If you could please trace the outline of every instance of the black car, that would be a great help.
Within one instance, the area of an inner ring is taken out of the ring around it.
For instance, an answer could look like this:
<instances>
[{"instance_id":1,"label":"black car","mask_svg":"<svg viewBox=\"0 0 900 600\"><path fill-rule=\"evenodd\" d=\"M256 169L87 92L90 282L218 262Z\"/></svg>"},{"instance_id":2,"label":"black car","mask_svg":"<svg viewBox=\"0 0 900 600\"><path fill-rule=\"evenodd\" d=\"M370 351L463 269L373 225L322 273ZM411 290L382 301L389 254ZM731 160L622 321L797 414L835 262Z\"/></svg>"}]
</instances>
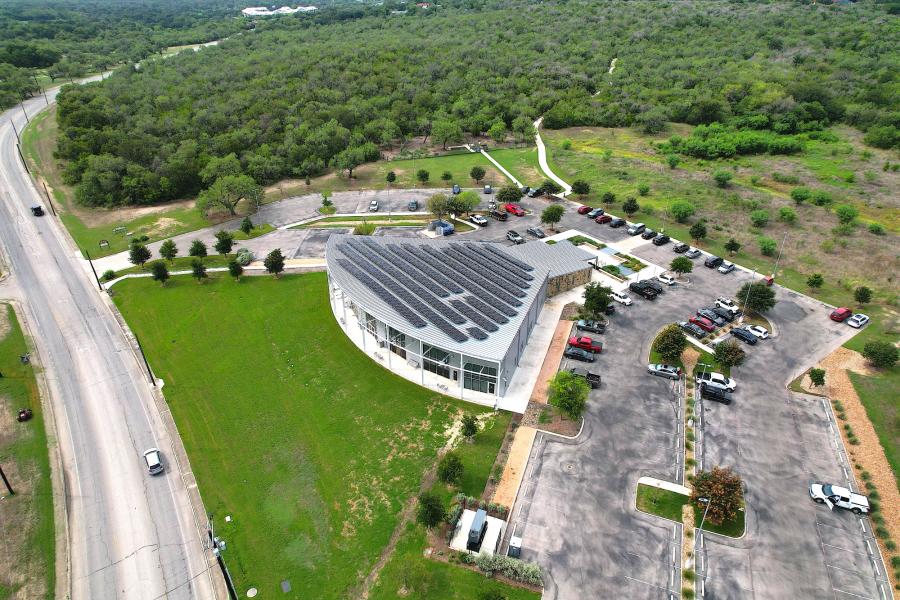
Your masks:
<instances>
[{"instance_id":1,"label":"black car","mask_svg":"<svg viewBox=\"0 0 900 600\"><path fill-rule=\"evenodd\" d=\"M650 279L639 282L657 293L658 295L664 292L664 287L657 281Z\"/></svg>"},{"instance_id":2,"label":"black car","mask_svg":"<svg viewBox=\"0 0 900 600\"><path fill-rule=\"evenodd\" d=\"M729 323L735 319L737 315L726 309L719 307L711 307L708 309Z\"/></svg>"},{"instance_id":3,"label":"black car","mask_svg":"<svg viewBox=\"0 0 900 600\"><path fill-rule=\"evenodd\" d=\"M578 367L573 367L569 369L570 373L585 380L589 384L592 389L595 389L601 385L601 375L591 372L584 368Z\"/></svg>"},{"instance_id":4,"label":"black car","mask_svg":"<svg viewBox=\"0 0 900 600\"><path fill-rule=\"evenodd\" d=\"M603 322L594 320L579 320L576 324L577 331L585 331L593 333L601 334L605 332L606 325Z\"/></svg>"},{"instance_id":5,"label":"black car","mask_svg":"<svg viewBox=\"0 0 900 600\"><path fill-rule=\"evenodd\" d=\"M623 227L626 223L625 219L616 217L617 218L613 218L609 223L609 226L613 228Z\"/></svg>"},{"instance_id":6,"label":"black car","mask_svg":"<svg viewBox=\"0 0 900 600\"><path fill-rule=\"evenodd\" d=\"M526 229L526 233L540 239L546 237L545 232L539 227L530 227Z\"/></svg>"},{"instance_id":7,"label":"black car","mask_svg":"<svg viewBox=\"0 0 900 600\"><path fill-rule=\"evenodd\" d=\"M673 252L678 253L683 253L687 251L690 247L688 244L682 243L678 243L673 246Z\"/></svg>"},{"instance_id":8,"label":"black car","mask_svg":"<svg viewBox=\"0 0 900 600\"><path fill-rule=\"evenodd\" d=\"M604 314L608 316L615 314L616 309L614 305L612 304L608 304L604 310Z\"/></svg>"},{"instance_id":9,"label":"black car","mask_svg":"<svg viewBox=\"0 0 900 600\"><path fill-rule=\"evenodd\" d=\"M407 207L408 211L413 212L413 211L417 211L419 207L419 204L417 200L412 200L408 202Z\"/></svg>"},{"instance_id":10,"label":"black car","mask_svg":"<svg viewBox=\"0 0 900 600\"><path fill-rule=\"evenodd\" d=\"M526 193L529 198L534 198L538 197L542 195L542 190L538 188L537 189L533 189Z\"/></svg>"},{"instance_id":11,"label":"black car","mask_svg":"<svg viewBox=\"0 0 900 600\"><path fill-rule=\"evenodd\" d=\"M731 330L731 335L752 346L756 344L758 340L756 336L745 329L738 327Z\"/></svg>"},{"instance_id":12,"label":"black car","mask_svg":"<svg viewBox=\"0 0 900 600\"><path fill-rule=\"evenodd\" d=\"M455 194L459 194L461 193L461 189L459 185L458 184L454 184L452 187L452 193Z\"/></svg>"},{"instance_id":13,"label":"black car","mask_svg":"<svg viewBox=\"0 0 900 600\"><path fill-rule=\"evenodd\" d=\"M604 214L604 210L601 208L595 208L586 214L587 218L594 219Z\"/></svg>"},{"instance_id":14,"label":"black car","mask_svg":"<svg viewBox=\"0 0 900 600\"><path fill-rule=\"evenodd\" d=\"M702 398L713 401L722 403L727 405L731 404L732 400L730 394L725 390L704 384L700 383L699 390Z\"/></svg>"},{"instance_id":15,"label":"black car","mask_svg":"<svg viewBox=\"0 0 900 600\"><path fill-rule=\"evenodd\" d=\"M42 216L44 215L44 211L42 207L40 206L32 206L31 209L33 216Z\"/></svg>"},{"instance_id":16,"label":"black car","mask_svg":"<svg viewBox=\"0 0 900 600\"><path fill-rule=\"evenodd\" d=\"M711 255L704 260L704 265L708 268L716 268L723 263L723 258L715 256Z\"/></svg>"},{"instance_id":17,"label":"black car","mask_svg":"<svg viewBox=\"0 0 900 600\"><path fill-rule=\"evenodd\" d=\"M679 327L686 332L698 339L703 339L708 334L704 330L697 326L691 323L687 322L680 322Z\"/></svg>"},{"instance_id":18,"label":"black car","mask_svg":"<svg viewBox=\"0 0 900 600\"><path fill-rule=\"evenodd\" d=\"M715 327L721 327L725 325L727 321L708 308L702 308L697 311L697 315L701 316L705 318L714 323Z\"/></svg>"},{"instance_id":19,"label":"black car","mask_svg":"<svg viewBox=\"0 0 900 600\"><path fill-rule=\"evenodd\" d=\"M652 241L653 245L660 246L664 245L670 241L670 236L663 234L658 234Z\"/></svg>"},{"instance_id":20,"label":"black car","mask_svg":"<svg viewBox=\"0 0 900 600\"><path fill-rule=\"evenodd\" d=\"M645 281L639 281L637 282L633 282L629 285L629 289L648 300L654 300L659 293Z\"/></svg>"},{"instance_id":21,"label":"black car","mask_svg":"<svg viewBox=\"0 0 900 600\"><path fill-rule=\"evenodd\" d=\"M568 346L564 352L564 357L585 362L594 362L595 358L592 352L580 348Z\"/></svg>"},{"instance_id":22,"label":"black car","mask_svg":"<svg viewBox=\"0 0 900 600\"><path fill-rule=\"evenodd\" d=\"M641 235L642 239L650 239L655 238L657 234L658 233L651 229L645 229Z\"/></svg>"},{"instance_id":23,"label":"black car","mask_svg":"<svg viewBox=\"0 0 900 600\"><path fill-rule=\"evenodd\" d=\"M494 209L489 212L489 214L492 218L499 221L507 221L507 214L505 211L501 211Z\"/></svg>"}]
</instances>

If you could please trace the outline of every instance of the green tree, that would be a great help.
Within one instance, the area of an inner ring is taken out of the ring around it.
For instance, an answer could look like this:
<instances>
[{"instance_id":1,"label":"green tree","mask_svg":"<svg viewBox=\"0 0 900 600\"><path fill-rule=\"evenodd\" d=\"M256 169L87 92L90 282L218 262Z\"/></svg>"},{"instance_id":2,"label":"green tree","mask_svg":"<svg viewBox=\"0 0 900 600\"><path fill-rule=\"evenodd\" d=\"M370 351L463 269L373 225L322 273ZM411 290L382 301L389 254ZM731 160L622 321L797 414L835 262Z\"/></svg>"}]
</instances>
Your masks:
<instances>
[{"instance_id":1,"label":"green tree","mask_svg":"<svg viewBox=\"0 0 900 600\"><path fill-rule=\"evenodd\" d=\"M608 206L616 202L616 195L610 191L605 191L602 196L602 202Z\"/></svg>"},{"instance_id":2,"label":"green tree","mask_svg":"<svg viewBox=\"0 0 900 600\"><path fill-rule=\"evenodd\" d=\"M590 192L590 183L580 179L576 180L571 184L572 192L578 196L582 197L587 196Z\"/></svg>"},{"instance_id":3,"label":"green tree","mask_svg":"<svg viewBox=\"0 0 900 600\"><path fill-rule=\"evenodd\" d=\"M564 207L560 204L551 204L544 209L541 214L541 222L553 229L555 229L564 214Z\"/></svg>"},{"instance_id":4,"label":"green tree","mask_svg":"<svg viewBox=\"0 0 900 600\"><path fill-rule=\"evenodd\" d=\"M759 236L758 241L760 252L765 256L774 256L777 248L777 243L774 239L763 236Z\"/></svg>"},{"instance_id":5,"label":"green tree","mask_svg":"<svg viewBox=\"0 0 900 600\"><path fill-rule=\"evenodd\" d=\"M228 210L231 215L236 215L236 207L242 199L259 205L262 201L264 196L264 191L253 179L246 175L230 175L218 179L208 188L200 193L197 202L198 209L205 214L213 207L220 207Z\"/></svg>"},{"instance_id":6,"label":"green tree","mask_svg":"<svg viewBox=\"0 0 900 600\"><path fill-rule=\"evenodd\" d=\"M732 180L733 176L731 172L723 170L718 170L713 174L713 178L717 186L721 188L727 188Z\"/></svg>"},{"instance_id":7,"label":"green tree","mask_svg":"<svg viewBox=\"0 0 900 600\"><path fill-rule=\"evenodd\" d=\"M215 234L216 241L214 245L215 251L222 255L230 253L234 245L234 236L229 231L221 230Z\"/></svg>"},{"instance_id":8,"label":"green tree","mask_svg":"<svg viewBox=\"0 0 900 600\"><path fill-rule=\"evenodd\" d=\"M809 372L810 379L813 386L820 387L825 384L825 378L826 372L824 369L816 368L812 368Z\"/></svg>"},{"instance_id":9,"label":"green tree","mask_svg":"<svg viewBox=\"0 0 900 600\"><path fill-rule=\"evenodd\" d=\"M584 305L584 309L588 316L593 319L601 318L605 310L609 305L612 300L611 295L612 291L609 287L596 282L591 282L586 285L583 294L585 300Z\"/></svg>"},{"instance_id":10,"label":"green tree","mask_svg":"<svg viewBox=\"0 0 900 600\"><path fill-rule=\"evenodd\" d=\"M724 246L725 250L729 252L732 256L739 251L741 247L741 244L733 238L730 238Z\"/></svg>"},{"instance_id":11,"label":"green tree","mask_svg":"<svg viewBox=\"0 0 900 600\"><path fill-rule=\"evenodd\" d=\"M397 179L396 173L393 171L389 171L386 176L386 182L389 184L393 184Z\"/></svg>"},{"instance_id":12,"label":"green tree","mask_svg":"<svg viewBox=\"0 0 900 600\"><path fill-rule=\"evenodd\" d=\"M743 487L741 478L729 468L724 468L716 466L710 471L703 471L695 477L691 497L692 504L699 510L705 512L706 520L715 525L721 525L736 518L739 511L743 506ZM701 501L701 498L705 499L708 503Z\"/></svg>"},{"instance_id":13,"label":"green tree","mask_svg":"<svg viewBox=\"0 0 900 600\"><path fill-rule=\"evenodd\" d=\"M546 194L557 194L563 191L563 188L557 183L551 179L545 179L542 183L539 189L540 189Z\"/></svg>"},{"instance_id":14,"label":"green tree","mask_svg":"<svg viewBox=\"0 0 900 600\"><path fill-rule=\"evenodd\" d=\"M666 161L670 169L675 169L680 163L680 158L674 154L670 154L666 156Z\"/></svg>"},{"instance_id":15,"label":"green tree","mask_svg":"<svg viewBox=\"0 0 900 600\"><path fill-rule=\"evenodd\" d=\"M520 188L511 184L501 188L497 194L497 201L503 203L515 203L522 199L522 192Z\"/></svg>"},{"instance_id":16,"label":"green tree","mask_svg":"<svg viewBox=\"0 0 900 600\"><path fill-rule=\"evenodd\" d=\"M750 220L754 227L760 228L764 227L768 224L770 217L769 212L765 210L755 210L750 213Z\"/></svg>"},{"instance_id":17,"label":"green tree","mask_svg":"<svg viewBox=\"0 0 900 600\"><path fill-rule=\"evenodd\" d=\"M283 272L285 264L285 259L279 247L269 253L264 260L264 266L267 272L276 276L276 278L279 277L281 272Z\"/></svg>"},{"instance_id":18,"label":"green tree","mask_svg":"<svg viewBox=\"0 0 900 600\"><path fill-rule=\"evenodd\" d=\"M680 361L681 355L688 345L688 341L685 335L681 329L677 324L670 324L661 331L654 341L652 349L660 355L662 359L668 363L676 363Z\"/></svg>"},{"instance_id":19,"label":"green tree","mask_svg":"<svg viewBox=\"0 0 900 600\"><path fill-rule=\"evenodd\" d=\"M452 173L448 171L444 171L441 176L441 180L447 182L452 181L453 177Z\"/></svg>"},{"instance_id":20,"label":"green tree","mask_svg":"<svg viewBox=\"0 0 900 600\"><path fill-rule=\"evenodd\" d=\"M824 283L824 278L822 274L818 273L812 273L807 279L806 283L809 289L817 289L821 288Z\"/></svg>"},{"instance_id":21,"label":"green tree","mask_svg":"<svg viewBox=\"0 0 900 600\"><path fill-rule=\"evenodd\" d=\"M462 461L456 452L447 452L439 462L437 474L440 480L449 484L457 484L460 480L463 474L464 468Z\"/></svg>"},{"instance_id":22,"label":"green tree","mask_svg":"<svg viewBox=\"0 0 900 600\"><path fill-rule=\"evenodd\" d=\"M834 211L841 224L850 224L859 216L859 210L852 206L844 204L835 207Z\"/></svg>"},{"instance_id":23,"label":"green tree","mask_svg":"<svg viewBox=\"0 0 900 600\"><path fill-rule=\"evenodd\" d=\"M693 262L685 256L678 256L671 261L670 266L670 270L678 274L684 274L692 272L693 266Z\"/></svg>"},{"instance_id":24,"label":"green tree","mask_svg":"<svg viewBox=\"0 0 900 600\"><path fill-rule=\"evenodd\" d=\"M744 362L746 355L744 351L733 338L719 343L714 348L714 358L719 365L730 368L738 366Z\"/></svg>"},{"instance_id":25,"label":"green tree","mask_svg":"<svg viewBox=\"0 0 900 600\"><path fill-rule=\"evenodd\" d=\"M642 183L637 186L637 190L639 195L643 197L648 195L650 190L650 186L647 184Z\"/></svg>"},{"instance_id":26,"label":"green tree","mask_svg":"<svg viewBox=\"0 0 900 600\"><path fill-rule=\"evenodd\" d=\"M244 234L249 236L254 228L254 226L250 218L251 217L245 217L242 221L240 225L240 229Z\"/></svg>"},{"instance_id":27,"label":"green tree","mask_svg":"<svg viewBox=\"0 0 900 600\"><path fill-rule=\"evenodd\" d=\"M549 397L550 404L557 407L573 420L579 419L584 411L591 386L582 378L576 376L570 372L565 370L557 373L548 385Z\"/></svg>"},{"instance_id":28,"label":"green tree","mask_svg":"<svg viewBox=\"0 0 900 600\"><path fill-rule=\"evenodd\" d=\"M222 157L212 157L200 171L200 178L204 184L209 185L218 179L231 176L238 176L242 174L242 169L241 164L234 152Z\"/></svg>"},{"instance_id":29,"label":"green tree","mask_svg":"<svg viewBox=\"0 0 900 600\"><path fill-rule=\"evenodd\" d=\"M151 252L144 244L132 244L129 250L129 260L132 264L143 267L143 266L151 257Z\"/></svg>"},{"instance_id":30,"label":"green tree","mask_svg":"<svg viewBox=\"0 0 900 600\"><path fill-rule=\"evenodd\" d=\"M630 218L634 214L640 210L640 206L637 201L634 197L629 197L623 202L622 209Z\"/></svg>"},{"instance_id":31,"label":"green tree","mask_svg":"<svg viewBox=\"0 0 900 600\"><path fill-rule=\"evenodd\" d=\"M690 202L683 200L677 200L672 202L669 209L675 219L679 223L685 223L688 219L690 217L695 214L695 206Z\"/></svg>"},{"instance_id":32,"label":"green tree","mask_svg":"<svg viewBox=\"0 0 900 600\"><path fill-rule=\"evenodd\" d=\"M449 201L447 195L442 193L436 193L429 197L427 201L427 205L429 212L433 214L437 219L441 219L448 213L449 205Z\"/></svg>"},{"instance_id":33,"label":"green tree","mask_svg":"<svg viewBox=\"0 0 900 600\"><path fill-rule=\"evenodd\" d=\"M689 234L694 241L698 243L707 236L707 229L704 223L698 222L692 225L689 230Z\"/></svg>"},{"instance_id":34,"label":"green tree","mask_svg":"<svg viewBox=\"0 0 900 600\"><path fill-rule=\"evenodd\" d=\"M424 492L418 496L418 503L416 515L417 522L429 529L433 528L445 520L446 514L443 504L439 496L432 492Z\"/></svg>"},{"instance_id":35,"label":"green tree","mask_svg":"<svg viewBox=\"0 0 900 600\"><path fill-rule=\"evenodd\" d=\"M497 144L501 143L505 140L507 131L505 123L500 119L494 121L488 130L488 134Z\"/></svg>"},{"instance_id":36,"label":"green tree","mask_svg":"<svg viewBox=\"0 0 900 600\"><path fill-rule=\"evenodd\" d=\"M207 248L206 244L202 241L198 239L193 240L189 249L189 256L194 257L203 258L208 255Z\"/></svg>"},{"instance_id":37,"label":"green tree","mask_svg":"<svg viewBox=\"0 0 900 600\"><path fill-rule=\"evenodd\" d=\"M797 218L797 214L792 208L788 207L781 207L779 210L779 220L790 225L792 225L796 222Z\"/></svg>"},{"instance_id":38,"label":"green tree","mask_svg":"<svg viewBox=\"0 0 900 600\"><path fill-rule=\"evenodd\" d=\"M240 279L243 273L243 266L236 260L231 260L228 265L229 273L236 281L240 281Z\"/></svg>"},{"instance_id":39,"label":"green tree","mask_svg":"<svg viewBox=\"0 0 900 600\"><path fill-rule=\"evenodd\" d=\"M763 313L771 309L776 303L774 290L763 283L749 282L743 285L737 293L737 297L745 312L750 312Z\"/></svg>"},{"instance_id":40,"label":"green tree","mask_svg":"<svg viewBox=\"0 0 900 600\"><path fill-rule=\"evenodd\" d=\"M889 368L894 366L898 359L898 349L891 342L880 340L875 340L865 344L862 354L868 360L876 367L884 369Z\"/></svg>"},{"instance_id":41,"label":"green tree","mask_svg":"<svg viewBox=\"0 0 900 600\"><path fill-rule=\"evenodd\" d=\"M442 119L434 122L431 133L433 138L438 142L442 144L442 148L446 149L447 144L461 141L463 137L462 127L459 122L454 119Z\"/></svg>"},{"instance_id":42,"label":"green tree","mask_svg":"<svg viewBox=\"0 0 900 600\"><path fill-rule=\"evenodd\" d=\"M164 261L156 261L151 266L152 279L159 282L164 287L170 276L167 266Z\"/></svg>"},{"instance_id":43,"label":"green tree","mask_svg":"<svg viewBox=\"0 0 900 600\"><path fill-rule=\"evenodd\" d=\"M423 169L419 169L416 174L416 179L424 186L429 180L430 174L427 170Z\"/></svg>"},{"instance_id":44,"label":"green tree","mask_svg":"<svg viewBox=\"0 0 900 600\"><path fill-rule=\"evenodd\" d=\"M872 290L865 286L859 286L854 291L854 297L857 303L861 305L866 304L870 302L872 298Z\"/></svg>"},{"instance_id":45,"label":"green tree","mask_svg":"<svg viewBox=\"0 0 900 600\"><path fill-rule=\"evenodd\" d=\"M177 256L178 252L177 247L175 243L172 239L167 239L160 245L159 252L160 256L167 260L171 261Z\"/></svg>"},{"instance_id":46,"label":"green tree","mask_svg":"<svg viewBox=\"0 0 900 600\"><path fill-rule=\"evenodd\" d=\"M827 192L823 190L816 190L812 192L812 202L817 206L825 206L830 205L833 201L831 195Z\"/></svg>"},{"instance_id":47,"label":"green tree","mask_svg":"<svg viewBox=\"0 0 900 600\"><path fill-rule=\"evenodd\" d=\"M484 178L486 174L485 169L479 166L473 166L470 171L470 177L477 183L481 182Z\"/></svg>"},{"instance_id":48,"label":"green tree","mask_svg":"<svg viewBox=\"0 0 900 600\"><path fill-rule=\"evenodd\" d=\"M200 284L207 276L207 269L205 265L201 259L197 258L191 262L192 271L192 275Z\"/></svg>"},{"instance_id":49,"label":"green tree","mask_svg":"<svg viewBox=\"0 0 900 600\"><path fill-rule=\"evenodd\" d=\"M470 190L468 190L456 195L453 199L456 214L466 213L467 215L476 209L480 203L480 198L478 194Z\"/></svg>"},{"instance_id":50,"label":"green tree","mask_svg":"<svg viewBox=\"0 0 900 600\"><path fill-rule=\"evenodd\" d=\"M812 192L808 188L804 187L798 187L791 190L790 195L795 202L798 206L802 204L811 198Z\"/></svg>"},{"instance_id":51,"label":"green tree","mask_svg":"<svg viewBox=\"0 0 900 600\"><path fill-rule=\"evenodd\" d=\"M473 415L468 413L463 415L462 420L462 435L466 438L471 441L478 432L478 427L477 418Z\"/></svg>"}]
</instances>

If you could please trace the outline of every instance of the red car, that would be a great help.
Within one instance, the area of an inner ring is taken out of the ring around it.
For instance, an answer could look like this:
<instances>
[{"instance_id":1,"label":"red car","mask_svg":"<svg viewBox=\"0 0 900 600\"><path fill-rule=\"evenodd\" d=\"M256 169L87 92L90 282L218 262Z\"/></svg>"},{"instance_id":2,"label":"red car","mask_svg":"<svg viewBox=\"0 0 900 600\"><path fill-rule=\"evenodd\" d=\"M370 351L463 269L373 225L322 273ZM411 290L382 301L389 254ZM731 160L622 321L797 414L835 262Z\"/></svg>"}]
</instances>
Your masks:
<instances>
[{"instance_id":1,"label":"red car","mask_svg":"<svg viewBox=\"0 0 900 600\"><path fill-rule=\"evenodd\" d=\"M850 309L843 307L838 308L831 312L830 319L837 322L842 322L852 315L852 311Z\"/></svg>"},{"instance_id":2,"label":"red car","mask_svg":"<svg viewBox=\"0 0 900 600\"><path fill-rule=\"evenodd\" d=\"M596 353L602 352L602 345L598 342L594 342L591 337L583 336L571 336L568 341L568 346L579 348Z\"/></svg>"},{"instance_id":3,"label":"red car","mask_svg":"<svg viewBox=\"0 0 900 600\"><path fill-rule=\"evenodd\" d=\"M507 203L504 207L507 212L515 215L520 217L525 215L525 211L519 205L511 203Z\"/></svg>"},{"instance_id":4,"label":"red car","mask_svg":"<svg viewBox=\"0 0 900 600\"><path fill-rule=\"evenodd\" d=\"M714 323L704 317L696 316L689 319L689 322L699 327L705 331L712 332L716 329Z\"/></svg>"},{"instance_id":5,"label":"red car","mask_svg":"<svg viewBox=\"0 0 900 600\"><path fill-rule=\"evenodd\" d=\"M589 206L581 205L577 210L578 214L582 215L586 214L592 210L593 209Z\"/></svg>"},{"instance_id":6,"label":"red car","mask_svg":"<svg viewBox=\"0 0 900 600\"><path fill-rule=\"evenodd\" d=\"M605 214L598 216L595 220L595 222L599 224L604 224L609 222L612 220L612 216L611 216L607 214Z\"/></svg>"}]
</instances>

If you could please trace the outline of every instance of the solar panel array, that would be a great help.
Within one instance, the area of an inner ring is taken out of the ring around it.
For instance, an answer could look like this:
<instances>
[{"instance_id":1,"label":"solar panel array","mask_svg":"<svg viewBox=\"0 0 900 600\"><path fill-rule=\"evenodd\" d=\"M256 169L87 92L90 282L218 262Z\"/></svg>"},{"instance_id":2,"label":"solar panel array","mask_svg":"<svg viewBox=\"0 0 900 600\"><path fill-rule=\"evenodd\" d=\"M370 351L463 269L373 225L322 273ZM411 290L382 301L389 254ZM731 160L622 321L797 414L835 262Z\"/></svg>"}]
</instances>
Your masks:
<instances>
[{"instance_id":1,"label":"solar panel array","mask_svg":"<svg viewBox=\"0 0 900 600\"><path fill-rule=\"evenodd\" d=\"M465 296L465 301L474 308L498 324L504 324L508 322L508 319L499 311L474 296Z\"/></svg>"},{"instance_id":2,"label":"solar panel array","mask_svg":"<svg viewBox=\"0 0 900 600\"><path fill-rule=\"evenodd\" d=\"M508 281L504 274L497 273L494 267L484 265L477 261L473 261L470 257L457 248L446 249L444 254L451 257L461 263L464 267L498 286L507 292L517 297L526 297L523 288L529 287L523 281L521 285Z\"/></svg>"},{"instance_id":3,"label":"solar panel array","mask_svg":"<svg viewBox=\"0 0 900 600\"><path fill-rule=\"evenodd\" d=\"M498 327L486 317L469 305L458 299L449 300L453 306L471 320L482 328L490 332L498 331Z\"/></svg>"},{"instance_id":4,"label":"solar panel array","mask_svg":"<svg viewBox=\"0 0 900 600\"><path fill-rule=\"evenodd\" d=\"M488 252L492 255L524 271L529 272L535 269L530 265L512 257L498 249L491 244L483 244L478 246L478 250L484 250Z\"/></svg>"},{"instance_id":5,"label":"solar panel array","mask_svg":"<svg viewBox=\"0 0 900 600\"><path fill-rule=\"evenodd\" d=\"M494 283L492 279L484 276L468 266L464 261L459 259L458 257L447 252L439 252L436 248L426 247L423 249L433 257L437 262L442 264L442 268L449 270L455 269L455 272L476 285L476 286L488 291L492 295L503 302L515 307L521 306L522 303L502 287ZM518 290L522 297L526 296L523 291Z\"/></svg>"},{"instance_id":6,"label":"solar panel array","mask_svg":"<svg viewBox=\"0 0 900 600\"><path fill-rule=\"evenodd\" d=\"M382 286L371 278L354 264L346 259L338 259L338 263L347 271L370 289L392 308L395 310L416 328L421 328L426 326L427 324L423 319Z\"/></svg>"},{"instance_id":7,"label":"solar panel array","mask_svg":"<svg viewBox=\"0 0 900 600\"><path fill-rule=\"evenodd\" d=\"M487 268L496 268L497 261L491 254L482 252L478 245L470 243L463 244L457 243L453 243L451 247L467 255L470 259L475 261ZM529 286L528 282L534 280L533 276L518 268L512 265L508 266L504 265L504 274L512 281L521 287L525 288Z\"/></svg>"},{"instance_id":8,"label":"solar panel array","mask_svg":"<svg viewBox=\"0 0 900 600\"><path fill-rule=\"evenodd\" d=\"M488 335L483 331L477 327L470 327L466 329L474 339L483 340L487 339Z\"/></svg>"}]
</instances>

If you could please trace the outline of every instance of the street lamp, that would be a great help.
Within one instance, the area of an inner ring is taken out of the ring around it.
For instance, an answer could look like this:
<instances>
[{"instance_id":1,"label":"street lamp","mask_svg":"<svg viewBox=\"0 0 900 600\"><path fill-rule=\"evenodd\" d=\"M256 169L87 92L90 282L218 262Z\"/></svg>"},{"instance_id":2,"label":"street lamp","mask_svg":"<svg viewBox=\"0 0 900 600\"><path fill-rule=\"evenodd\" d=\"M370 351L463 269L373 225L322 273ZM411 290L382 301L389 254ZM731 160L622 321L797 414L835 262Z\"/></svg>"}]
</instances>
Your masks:
<instances>
[{"instance_id":1,"label":"street lamp","mask_svg":"<svg viewBox=\"0 0 900 600\"><path fill-rule=\"evenodd\" d=\"M755 280L756 270L754 269L749 283L747 287L747 292L743 303L744 309L741 313L738 322L739 325L742 325L744 320L744 316L747 309L747 304L749 300L749 296L753 285Z\"/></svg>"},{"instance_id":2,"label":"street lamp","mask_svg":"<svg viewBox=\"0 0 900 600\"><path fill-rule=\"evenodd\" d=\"M711 503L709 498L705 497L698 497L698 502L704 503L706 506L703 516L701 520L701 523L698 529L701 531L703 530L703 525L705 521L706 516Z\"/></svg>"}]
</instances>

